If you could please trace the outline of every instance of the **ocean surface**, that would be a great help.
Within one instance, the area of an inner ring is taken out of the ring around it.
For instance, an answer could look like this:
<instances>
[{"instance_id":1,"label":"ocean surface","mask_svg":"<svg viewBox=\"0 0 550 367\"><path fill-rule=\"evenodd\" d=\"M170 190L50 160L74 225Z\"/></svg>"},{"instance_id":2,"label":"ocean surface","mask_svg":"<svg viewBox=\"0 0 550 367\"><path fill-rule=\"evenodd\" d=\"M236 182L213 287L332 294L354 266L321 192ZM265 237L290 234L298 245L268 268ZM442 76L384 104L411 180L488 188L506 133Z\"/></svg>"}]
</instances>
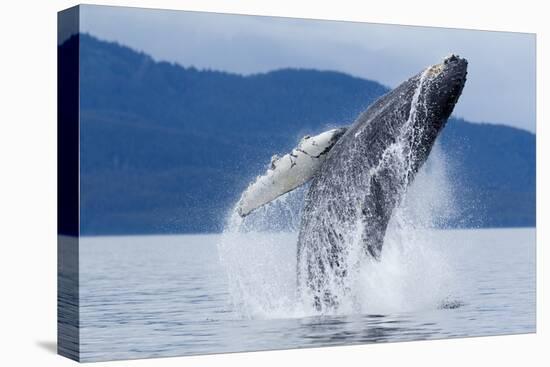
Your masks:
<instances>
[{"instance_id":1,"label":"ocean surface","mask_svg":"<svg viewBox=\"0 0 550 367\"><path fill-rule=\"evenodd\" d=\"M484 229L480 230L433 230L426 233L420 244L412 246L389 245L380 263L367 264L356 290L359 307L341 314L319 315L299 304L294 297L295 288L296 244L294 234L268 236L269 241L257 240L257 235L247 234L247 238L229 240L218 234L204 235L84 237L79 244L80 260L80 356L82 361L93 361L338 345L403 341L536 332L535 229Z\"/></svg>"}]
</instances>

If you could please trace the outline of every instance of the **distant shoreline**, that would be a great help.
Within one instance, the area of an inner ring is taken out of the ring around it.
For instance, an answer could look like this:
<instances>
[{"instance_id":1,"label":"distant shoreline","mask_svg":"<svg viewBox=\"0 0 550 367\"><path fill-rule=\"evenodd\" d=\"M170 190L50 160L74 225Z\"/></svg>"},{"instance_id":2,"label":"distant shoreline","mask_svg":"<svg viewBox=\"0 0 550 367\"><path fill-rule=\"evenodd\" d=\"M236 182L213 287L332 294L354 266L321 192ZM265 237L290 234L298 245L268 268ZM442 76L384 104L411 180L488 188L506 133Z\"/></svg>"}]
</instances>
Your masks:
<instances>
[{"instance_id":1,"label":"distant shoreline","mask_svg":"<svg viewBox=\"0 0 550 367\"><path fill-rule=\"evenodd\" d=\"M92 234L80 235L79 238L122 237L144 237L148 236L152 237L186 236L216 236L221 235L225 232L196 232L192 233L146 233L138 234L140 233L124 234ZM458 232L475 231L493 231L498 230L507 231L530 230L536 230L536 227L486 227L482 228L441 228L425 229L428 230L440 232L446 231L450 232L454 231ZM279 232L261 232L264 233L271 233L274 235L286 233L290 234L295 232L289 232L281 231ZM58 236L67 237L74 237L69 235L58 234Z\"/></svg>"}]
</instances>

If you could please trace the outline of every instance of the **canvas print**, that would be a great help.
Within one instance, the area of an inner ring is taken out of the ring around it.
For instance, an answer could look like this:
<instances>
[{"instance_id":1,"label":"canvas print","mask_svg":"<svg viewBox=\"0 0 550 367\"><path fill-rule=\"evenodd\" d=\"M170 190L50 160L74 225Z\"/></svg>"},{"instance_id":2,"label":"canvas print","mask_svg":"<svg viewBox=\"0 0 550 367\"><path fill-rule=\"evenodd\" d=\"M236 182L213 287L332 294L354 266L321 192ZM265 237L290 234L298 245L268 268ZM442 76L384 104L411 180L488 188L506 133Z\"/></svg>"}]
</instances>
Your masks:
<instances>
[{"instance_id":1,"label":"canvas print","mask_svg":"<svg viewBox=\"0 0 550 367\"><path fill-rule=\"evenodd\" d=\"M146 9L82 5L59 12L58 75L58 353L79 361L96 361L526 333L536 332L535 35L531 34Z\"/></svg>"}]
</instances>

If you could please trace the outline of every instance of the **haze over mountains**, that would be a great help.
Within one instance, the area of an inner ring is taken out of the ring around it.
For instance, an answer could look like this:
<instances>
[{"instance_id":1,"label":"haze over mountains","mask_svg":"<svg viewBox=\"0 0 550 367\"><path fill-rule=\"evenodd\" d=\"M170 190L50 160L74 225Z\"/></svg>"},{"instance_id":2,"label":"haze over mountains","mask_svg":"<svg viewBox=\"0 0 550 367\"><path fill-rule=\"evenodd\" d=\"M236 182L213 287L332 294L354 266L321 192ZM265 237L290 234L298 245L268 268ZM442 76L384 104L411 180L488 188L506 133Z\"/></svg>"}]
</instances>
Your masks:
<instances>
[{"instance_id":1,"label":"haze over mountains","mask_svg":"<svg viewBox=\"0 0 550 367\"><path fill-rule=\"evenodd\" d=\"M85 235L108 234L213 232L221 230L226 212L254 176L263 171L271 156L291 149L303 135L317 133L331 127L350 124L358 114L389 89L376 82L357 78L337 72L289 69L248 76L183 67L165 62L156 62L150 57L114 43L103 42L88 35L74 36L60 46L62 52L80 46L80 163L81 233ZM535 135L527 131L500 125L474 123L452 118L438 141L450 164L458 206L457 217L443 225L457 227L535 226Z\"/></svg>"}]
</instances>

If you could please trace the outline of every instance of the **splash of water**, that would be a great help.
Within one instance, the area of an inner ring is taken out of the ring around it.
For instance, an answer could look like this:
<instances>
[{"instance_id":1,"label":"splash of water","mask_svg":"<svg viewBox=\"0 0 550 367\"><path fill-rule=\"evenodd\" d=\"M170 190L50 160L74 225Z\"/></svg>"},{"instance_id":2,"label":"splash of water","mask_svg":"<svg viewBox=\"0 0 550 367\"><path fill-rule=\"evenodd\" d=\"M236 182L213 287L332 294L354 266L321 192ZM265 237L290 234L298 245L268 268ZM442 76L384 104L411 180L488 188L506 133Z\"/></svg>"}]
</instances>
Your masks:
<instances>
[{"instance_id":1,"label":"splash of water","mask_svg":"<svg viewBox=\"0 0 550 367\"><path fill-rule=\"evenodd\" d=\"M299 189L281 196L273 202L259 209L245 218L241 218L236 211L230 212L225 229L218 244L220 261L226 272L229 288L230 299L234 310L244 318L282 318L297 317L301 315L296 307L296 254L297 230L299 223L299 215L305 189Z\"/></svg>"},{"instance_id":2,"label":"splash of water","mask_svg":"<svg viewBox=\"0 0 550 367\"><path fill-rule=\"evenodd\" d=\"M343 301L335 312L340 314L357 313L383 313L408 311L425 308L435 308L452 293L454 285L452 272L433 235L434 228L442 224L453 214L452 187L448 174L446 159L436 144L430 157L419 172L400 204L394 211L386 233L381 261L375 261L365 256L362 250L359 231L350 230L346 237L347 244L344 258L351 268L358 268L354 276L347 277L345 287L335 282L331 289ZM304 194L306 187L283 196L253 213L244 219L234 212L229 213L226 227L218 246L221 264L226 271L233 308L244 318L280 318L301 317L318 313L309 304L303 303L296 287L296 252L297 234ZM412 151L406 143L406 134L402 134L403 138L398 140L385 151L379 166L372 169L370 174L376 174L377 170L391 168L408 177L411 171ZM428 68L421 76L413 96L408 119L402 130L416 134L415 129L411 128L422 108L421 90L429 79Z\"/></svg>"},{"instance_id":3,"label":"splash of water","mask_svg":"<svg viewBox=\"0 0 550 367\"><path fill-rule=\"evenodd\" d=\"M438 308L449 299L453 299L459 285L443 247L437 232L439 228L456 215L451 174L448 162L440 147L436 145L430 157L419 172L399 207L395 209L387 229L381 261L373 261L369 258L361 268L359 277L360 289L359 295L362 310L371 313L407 312L417 310Z\"/></svg>"}]
</instances>

